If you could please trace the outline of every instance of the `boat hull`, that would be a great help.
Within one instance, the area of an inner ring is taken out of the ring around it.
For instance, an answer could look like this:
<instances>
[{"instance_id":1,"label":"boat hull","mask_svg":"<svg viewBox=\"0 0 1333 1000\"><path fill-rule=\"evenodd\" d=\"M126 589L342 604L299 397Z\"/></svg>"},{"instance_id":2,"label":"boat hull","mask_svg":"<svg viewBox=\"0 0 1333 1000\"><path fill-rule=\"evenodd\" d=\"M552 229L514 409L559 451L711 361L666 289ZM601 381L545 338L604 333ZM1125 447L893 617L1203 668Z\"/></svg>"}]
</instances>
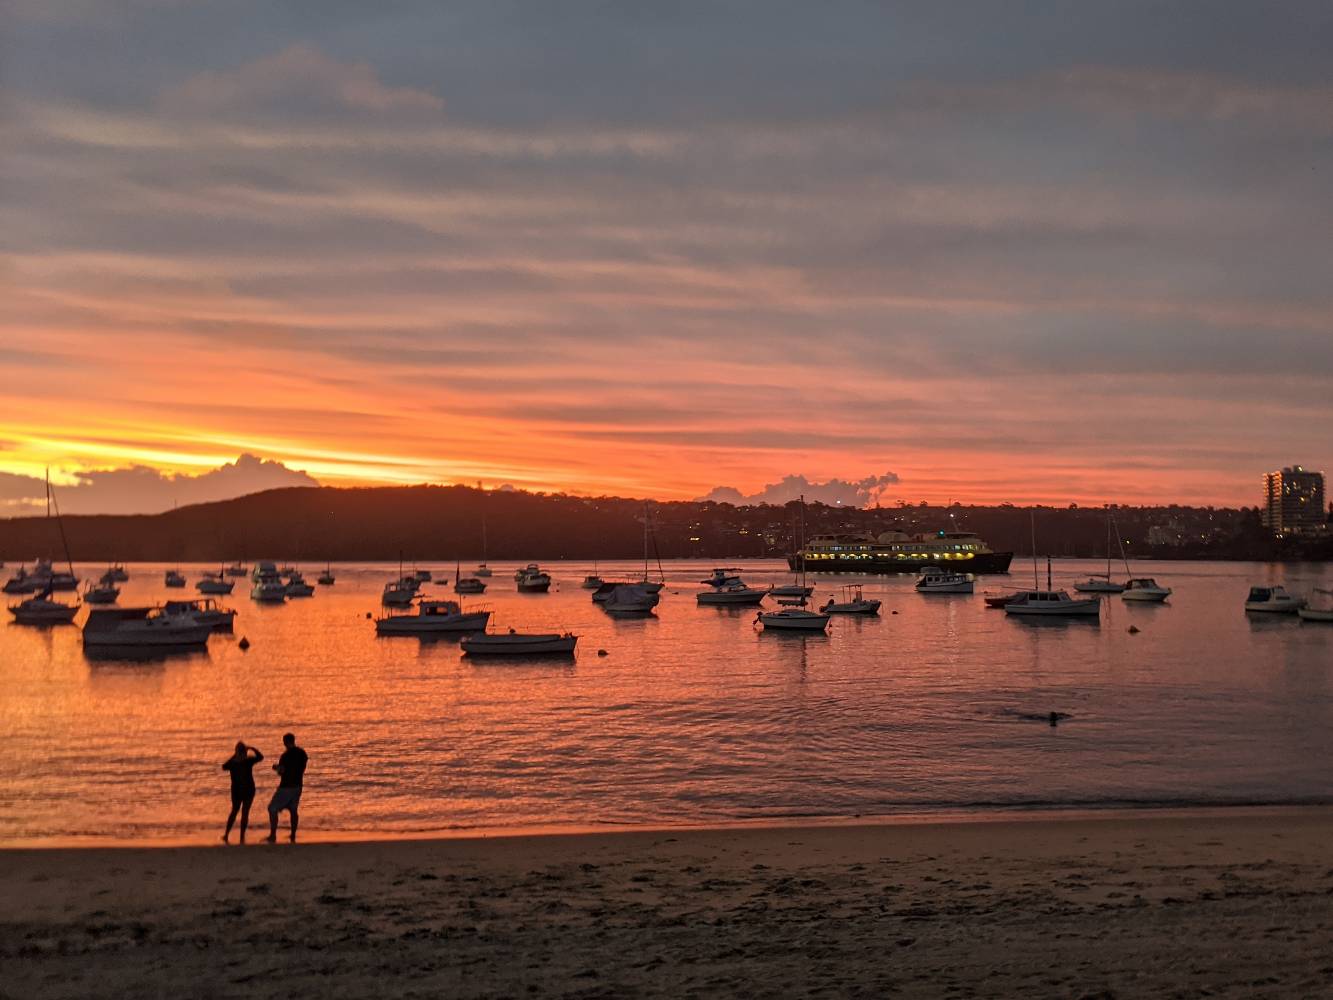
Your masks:
<instances>
[{"instance_id":1,"label":"boat hull","mask_svg":"<svg viewBox=\"0 0 1333 1000\"><path fill-rule=\"evenodd\" d=\"M861 575L909 573L916 575L925 567L934 566L944 570L974 574L1007 574L1013 557L1013 552L988 552L978 554L969 559L953 559L935 558L913 559L887 554L870 553L866 558L845 558L835 555L825 558L808 558L804 569L811 573L853 573ZM801 569L801 556L788 556L788 565L794 572Z\"/></svg>"},{"instance_id":2,"label":"boat hull","mask_svg":"<svg viewBox=\"0 0 1333 1000\"><path fill-rule=\"evenodd\" d=\"M392 616L377 620L376 629L378 635L409 635L469 632L479 632L485 629L490 617L490 612L478 612L458 615L438 616L412 615Z\"/></svg>"},{"instance_id":3,"label":"boat hull","mask_svg":"<svg viewBox=\"0 0 1333 1000\"><path fill-rule=\"evenodd\" d=\"M551 585L550 580L535 582L521 582L517 584L517 588L518 592L527 593L544 593L548 592Z\"/></svg>"},{"instance_id":4,"label":"boat hull","mask_svg":"<svg viewBox=\"0 0 1333 1000\"><path fill-rule=\"evenodd\" d=\"M1148 591L1144 590L1127 590L1121 593L1122 600L1131 602L1154 603L1162 603L1169 597L1171 592L1167 590Z\"/></svg>"},{"instance_id":5,"label":"boat hull","mask_svg":"<svg viewBox=\"0 0 1333 1000\"><path fill-rule=\"evenodd\" d=\"M1077 617L1100 618L1100 603L1096 602L1092 607L1054 607L1048 608L1009 604L1004 605L1004 609L1007 614L1023 617ZM1080 602L1071 602L1072 605Z\"/></svg>"},{"instance_id":6,"label":"boat hull","mask_svg":"<svg viewBox=\"0 0 1333 1000\"><path fill-rule=\"evenodd\" d=\"M1299 602L1293 601L1289 603L1257 602L1246 602L1244 610L1248 613L1271 614L1296 614L1301 610Z\"/></svg>"},{"instance_id":7,"label":"boat hull","mask_svg":"<svg viewBox=\"0 0 1333 1000\"><path fill-rule=\"evenodd\" d=\"M511 657L553 655L569 655L575 652L578 636L545 635L521 636L499 635L474 635L462 640L460 644L465 654L475 657Z\"/></svg>"},{"instance_id":8,"label":"boat hull","mask_svg":"<svg viewBox=\"0 0 1333 1000\"><path fill-rule=\"evenodd\" d=\"M697 604L707 606L757 606L761 604L767 595L767 591L756 591L752 593L737 594L704 592L697 594Z\"/></svg>"},{"instance_id":9,"label":"boat hull","mask_svg":"<svg viewBox=\"0 0 1333 1000\"><path fill-rule=\"evenodd\" d=\"M1333 609L1323 609L1301 608L1298 612L1300 619L1304 621L1327 623L1333 623Z\"/></svg>"},{"instance_id":10,"label":"boat hull","mask_svg":"<svg viewBox=\"0 0 1333 1000\"><path fill-rule=\"evenodd\" d=\"M786 614L776 612L769 614L762 614L758 617L765 630L790 631L817 631L822 632L826 629L829 622L829 615L825 613L818 613L810 612L797 615Z\"/></svg>"}]
</instances>

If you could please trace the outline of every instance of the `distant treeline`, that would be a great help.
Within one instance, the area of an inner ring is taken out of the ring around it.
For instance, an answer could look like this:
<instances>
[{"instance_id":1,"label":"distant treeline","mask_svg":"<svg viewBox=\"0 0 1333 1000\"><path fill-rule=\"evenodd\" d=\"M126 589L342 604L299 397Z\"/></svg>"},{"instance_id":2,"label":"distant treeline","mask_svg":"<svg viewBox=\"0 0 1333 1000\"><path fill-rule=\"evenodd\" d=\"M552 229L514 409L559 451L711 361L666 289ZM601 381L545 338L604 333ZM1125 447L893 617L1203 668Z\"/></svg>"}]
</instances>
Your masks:
<instances>
[{"instance_id":1,"label":"distant treeline","mask_svg":"<svg viewBox=\"0 0 1333 1000\"><path fill-rule=\"evenodd\" d=\"M151 515L64 517L65 532L74 561L251 561L262 558L311 562L354 560L477 561L483 557L483 523L487 542L485 554L489 561L634 558L642 556L645 504L640 500L477 490L463 485L359 488L288 488ZM1103 508L904 506L863 510L810 504L805 511L806 537L827 532L972 530L1001 552L1031 553L1031 522L1035 514L1037 551L1054 556L1106 557L1108 512ZM1195 559L1325 560L1333 557L1333 539L1277 540L1262 529L1256 509L1170 507L1116 507L1112 511L1120 538L1131 556ZM655 557L725 559L785 555L792 549L798 505L739 507L711 502L652 502L647 505L652 520L651 552ZM40 516L0 520L0 560L17 561L62 553L57 524Z\"/></svg>"}]
</instances>

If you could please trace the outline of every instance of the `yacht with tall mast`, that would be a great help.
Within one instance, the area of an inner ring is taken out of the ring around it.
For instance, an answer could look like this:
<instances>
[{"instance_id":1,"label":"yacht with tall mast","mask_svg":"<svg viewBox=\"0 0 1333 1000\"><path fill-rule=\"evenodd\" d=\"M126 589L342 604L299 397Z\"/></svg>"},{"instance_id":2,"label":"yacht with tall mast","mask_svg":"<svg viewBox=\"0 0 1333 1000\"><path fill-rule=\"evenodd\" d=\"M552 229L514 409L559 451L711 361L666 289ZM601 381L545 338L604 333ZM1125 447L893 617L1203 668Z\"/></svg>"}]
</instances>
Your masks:
<instances>
[{"instance_id":1,"label":"yacht with tall mast","mask_svg":"<svg viewBox=\"0 0 1333 1000\"><path fill-rule=\"evenodd\" d=\"M1093 574L1087 579L1074 584L1074 591L1089 593L1104 593L1117 594L1125 591L1125 585L1114 582L1111 576L1112 548L1112 537L1113 533L1118 544L1121 558L1125 565L1126 577L1131 574L1119 531L1115 528L1109 505L1108 504L1106 523L1107 532L1106 543L1106 574Z\"/></svg>"},{"instance_id":2,"label":"yacht with tall mast","mask_svg":"<svg viewBox=\"0 0 1333 1000\"><path fill-rule=\"evenodd\" d=\"M757 621L765 630L812 631L825 632L831 617L826 611L812 611L806 608L807 599L814 590L806 591L806 572L804 559L801 559L798 574L800 593L795 599L780 600L778 604L785 605L774 611L761 611L757 616ZM804 495L800 499L800 551L804 550Z\"/></svg>"},{"instance_id":3,"label":"yacht with tall mast","mask_svg":"<svg viewBox=\"0 0 1333 1000\"><path fill-rule=\"evenodd\" d=\"M48 470L45 483L48 523L54 505L57 528L68 566L68 574L59 574L61 586L57 584L57 575L48 560L45 564L47 569L43 585L36 595L15 605L10 605L9 610L18 624L33 625L45 625L68 624L72 622L81 605L77 603L70 605L54 599L53 594L56 589L71 589L63 585L66 580L73 581L73 587L77 586L62 519L50 483Z\"/></svg>"},{"instance_id":4,"label":"yacht with tall mast","mask_svg":"<svg viewBox=\"0 0 1333 1000\"><path fill-rule=\"evenodd\" d=\"M1016 592L1003 606L1006 614L1023 617L1100 617L1101 601L1099 597L1083 598L1071 598L1066 591L1053 589L1051 559L1047 559L1047 588L1043 591L1039 586L1036 538L1035 533L1035 513L1031 513L1031 528L1034 586L1032 590Z\"/></svg>"}]
</instances>

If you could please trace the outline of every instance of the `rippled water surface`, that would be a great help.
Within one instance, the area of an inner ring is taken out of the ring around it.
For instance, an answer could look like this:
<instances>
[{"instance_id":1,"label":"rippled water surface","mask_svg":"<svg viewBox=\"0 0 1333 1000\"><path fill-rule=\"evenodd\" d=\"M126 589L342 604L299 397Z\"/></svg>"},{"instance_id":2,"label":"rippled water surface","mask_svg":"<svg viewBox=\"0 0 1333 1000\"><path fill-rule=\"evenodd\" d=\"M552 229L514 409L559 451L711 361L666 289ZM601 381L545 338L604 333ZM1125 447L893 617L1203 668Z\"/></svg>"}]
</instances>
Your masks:
<instances>
[{"instance_id":1,"label":"rippled water surface","mask_svg":"<svg viewBox=\"0 0 1333 1000\"><path fill-rule=\"evenodd\" d=\"M763 634L753 627L754 611L697 607L693 596L709 565L674 562L656 618L613 621L578 586L589 564L551 564L557 587L548 595L517 595L509 566L498 565L482 603L501 627L574 630L582 636L575 661L473 663L450 641L376 637L368 616L394 566L341 566L336 586L282 606L255 605L243 580L226 602L240 610L234 634L214 636L205 652L146 662L95 662L85 657L78 626L46 630L0 625L0 842L56 837L215 837L230 802L221 764L238 738L276 755L283 730L294 729L311 757L302 821L312 831L357 834L544 825L704 823L764 818L1024 807L1333 800L1333 627L1245 616L1241 606L1249 584L1271 580L1303 592L1333 584L1327 567L1218 563L1136 565L1176 590L1167 606L1128 606L1115 596L1106 601L1101 623L1025 623L983 606L980 590L1023 586L1031 575L982 579L976 596L921 596L906 577L867 577L865 590L886 602L881 619L835 619L827 637ZM162 566L131 566L121 606L163 599ZM747 580L762 585L786 579L779 562L746 565ZM1098 569L1094 563L1057 562L1057 585ZM259 812L276 780L260 765ZM820 578L817 601L847 580ZM1054 729L1039 718L1053 710L1071 716ZM426 589L452 597L448 582Z\"/></svg>"}]
</instances>

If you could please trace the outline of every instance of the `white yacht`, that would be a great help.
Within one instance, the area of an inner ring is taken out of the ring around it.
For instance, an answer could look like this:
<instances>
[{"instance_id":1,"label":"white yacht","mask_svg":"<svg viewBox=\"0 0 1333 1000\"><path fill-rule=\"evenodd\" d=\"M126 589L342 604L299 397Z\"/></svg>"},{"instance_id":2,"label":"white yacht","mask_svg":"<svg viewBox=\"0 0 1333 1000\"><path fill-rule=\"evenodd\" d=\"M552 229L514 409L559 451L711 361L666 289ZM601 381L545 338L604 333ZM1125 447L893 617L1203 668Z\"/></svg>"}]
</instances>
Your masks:
<instances>
[{"instance_id":1,"label":"white yacht","mask_svg":"<svg viewBox=\"0 0 1333 1000\"><path fill-rule=\"evenodd\" d=\"M570 655L575 652L578 636L571 633L521 634L511 629L508 633L494 633L484 632L465 637L459 643L465 654L475 657L482 656L507 657L541 655Z\"/></svg>"},{"instance_id":2,"label":"white yacht","mask_svg":"<svg viewBox=\"0 0 1333 1000\"><path fill-rule=\"evenodd\" d=\"M167 601L162 608L166 613L191 616L198 623L214 630L226 631L232 628L236 614L234 610L222 607L210 599Z\"/></svg>"},{"instance_id":3,"label":"white yacht","mask_svg":"<svg viewBox=\"0 0 1333 1000\"><path fill-rule=\"evenodd\" d=\"M293 570L288 576L286 582L286 594L289 598L294 597L309 597L314 595L315 591L314 585L307 582L299 571Z\"/></svg>"},{"instance_id":4,"label":"white yacht","mask_svg":"<svg viewBox=\"0 0 1333 1000\"><path fill-rule=\"evenodd\" d=\"M491 568L484 562L482 562L474 569L473 574L474 577L483 578L490 578L493 574Z\"/></svg>"},{"instance_id":5,"label":"white yacht","mask_svg":"<svg viewBox=\"0 0 1333 1000\"><path fill-rule=\"evenodd\" d=\"M120 592L114 583L107 581L104 575L102 580L96 584L91 584L86 587L83 596L83 602L92 605L103 605L116 603Z\"/></svg>"},{"instance_id":6,"label":"white yacht","mask_svg":"<svg viewBox=\"0 0 1333 1000\"><path fill-rule=\"evenodd\" d=\"M274 571L269 573L257 573L253 578L251 593L251 598L257 602L264 603L284 603L287 598L287 587L285 581ZM272 563L266 564L271 567Z\"/></svg>"},{"instance_id":7,"label":"white yacht","mask_svg":"<svg viewBox=\"0 0 1333 1000\"><path fill-rule=\"evenodd\" d=\"M842 598L841 602L830 596L826 604L819 609L826 614L840 614L874 616L879 614L882 604L881 600L864 598L861 587L855 585L842 587Z\"/></svg>"},{"instance_id":8,"label":"white yacht","mask_svg":"<svg viewBox=\"0 0 1333 1000\"><path fill-rule=\"evenodd\" d=\"M122 647L180 647L205 645L212 631L212 627L197 621L191 613L178 611L169 612L166 608L92 609L83 629L83 644L87 648Z\"/></svg>"},{"instance_id":9,"label":"white yacht","mask_svg":"<svg viewBox=\"0 0 1333 1000\"><path fill-rule=\"evenodd\" d=\"M45 625L70 624L81 606L77 604L71 605L51 599L52 590L47 589L38 595L27 599L17 604L8 606L17 624L32 625Z\"/></svg>"},{"instance_id":10,"label":"white yacht","mask_svg":"<svg viewBox=\"0 0 1333 1000\"><path fill-rule=\"evenodd\" d=\"M548 591L551 585L551 577L543 571L534 562L516 573L516 582L518 591L526 593L544 593Z\"/></svg>"},{"instance_id":11,"label":"white yacht","mask_svg":"<svg viewBox=\"0 0 1333 1000\"><path fill-rule=\"evenodd\" d=\"M335 584L336 578L331 569L331 564L327 564L325 572L324 570L317 579L317 583L322 586L330 586Z\"/></svg>"},{"instance_id":12,"label":"white yacht","mask_svg":"<svg viewBox=\"0 0 1333 1000\"><path fill-rule=\"evenodd\" d=\"M934 566L928 566L923 568L914 588L922 594L970 594L974 592L974 579L971 575L948 571Z\"/></svg>"},{"instance_id":13,"label":"white yacht","mask_svg":"<svg viewBox=\"0 0 1333 1000\"><path fill-rule=\"evenodd\" d=\"M1129 601L1156 603L1164 602L1172 593L1171 588L1160 586L1153 578L1132 578L1127 581L1121 595L1122 600Z\"/></svg>"},{"instance_id":14,"label":"white yacht","mask_svg":"<svg viewBox=\"0 0 1333 1000\"><path fill-rule=\"evenodd\" d=\"M409 606L416 597L419 583L414 577L402 577L385 584L382 593L382 604L387 606L404 607Z\"/></svg>"},{"instance_id":15,"label":"white yacht","mask_svg":"<svg viewBox=\"0 0 1333 1000\"><path fill-rule=\"evenodd\" d=\"M437 600L423 597L418 601L415 613L385 615L376 620L376 633L382 635L402 635L459 632L483 632L491 616L490 610L464 611L460 603L450 600Z\"/></svg>"},{"instance_id":16,"label":"white yacht","mask_svg":"<svg viewBox=\"0 0 1333 1000\"><path fill-rule=\"evenodd\" d=\"M473 577L459 577L454 584L454 589L456 593L473 595L486 593L487 585L483 580Z\"/></svg>"},{"instance_id":17,"label":"white yacht","mask_svg":"<svg viewBox=\"0 0 1333 1000\"><path fill-rule=\"evenodd\" d=\"M1101 602L1099 598L1073 599L1063 590L1032 590L1018 592L1003 606L1006 613L1019 616L1100 617Z\"/></svg>"},{"instance_id":18,"label":"white yacht","mask_svg":"<svg viewBox=\"0 0 1333 1000\"><path fill-rule=\"evenodd\" d=\"M217 574L205 573L196 584L196 589L200 594L215 595L228 595L232 593L235 585L234 580L226 578L225 571L220 570Z\"/></svg>"},{"instance_id":19,"label":"white yacht","mask_svg":"<svg viewBox=\"0 0 1333 1000\"><path fill-rule=\"evenodd\" d=\"M1109 574L1092 574L1090 577L1074 584L1074 591L1088 593L1104 593L1115 594L1122 593L1127 585L1117 583L1110 579Z\"/></svg>"},{"instance_id":20,"label":"white yacht","mask_svg":"<svg viewBox=\"0 0 1333 1000\"><path fill-rule=\"evenodd\" d=\"M815 587L796 584L791 585L771 586L769 590L770 595L776 598L798 598L809 599L813 594Z\"/></svg>"},{"instance_id":21,"label":"white yacht","mask_svg":"<svg viewBox=\"0 0 1333 1000\"><path fill-rule=\"evenodd\" d=\"M1324 606L1316 608L1308 605L1299 609L1298 614L1302 621L1329 623L1333 623L1333 602L1325 601ZM1321 588L1315 588L1315 593L1329 597L1333 597L1333 590Z\"/></svg>"},{"instance_id":22,"label":"white yacht","mask_svg":"<svg viewBox=\"0 0 1333 1000\"><path fill-rule=\"evenodd\" d=\"M1306 605L1305 599L1295 595L1288 594L1281 585L1273 586L1255 586L1251 588L1244 605L1245 612L1265 613L1294 614Z\"/></svg>"}]
</instances>

